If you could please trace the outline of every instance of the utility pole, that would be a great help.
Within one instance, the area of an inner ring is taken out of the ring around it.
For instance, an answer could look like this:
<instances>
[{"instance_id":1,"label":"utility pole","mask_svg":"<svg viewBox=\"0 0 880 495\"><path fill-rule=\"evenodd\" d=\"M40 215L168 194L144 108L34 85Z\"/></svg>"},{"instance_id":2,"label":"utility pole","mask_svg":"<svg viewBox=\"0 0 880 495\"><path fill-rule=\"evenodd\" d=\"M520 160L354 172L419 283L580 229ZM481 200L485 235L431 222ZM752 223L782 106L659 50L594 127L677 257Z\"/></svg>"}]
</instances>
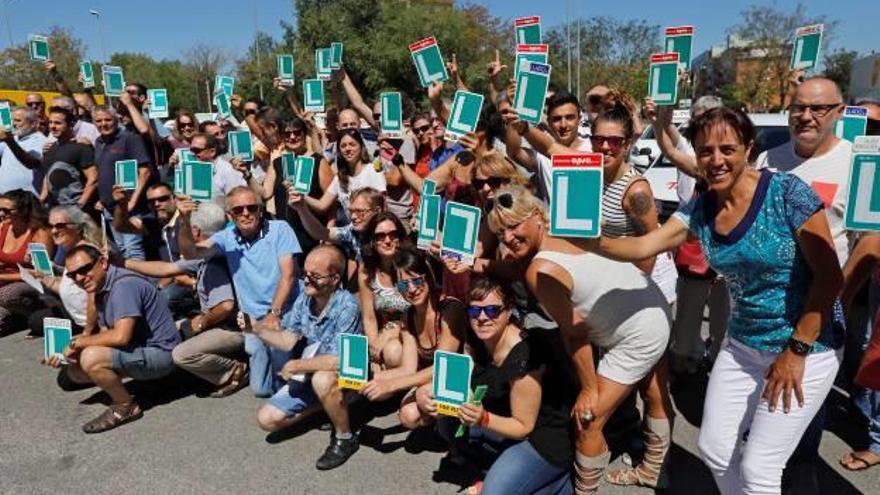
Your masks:
<instances>
[{"instance_id":1,"label":"utility pole","mask_svg":"<svg viewBox=\"0 0 880 495\"><path fill-rule=\"evenodd\" d=\"M576 61L576 86L577 90L576 95L579 99L581 96L581 22L580 7L577 20L576 53L577 60Z\"/></svg>"},{"instance_id":2,"label":"utility pole","mask_svg":"<svg viewBox=\"0 0 880 495\"><path fill-rule=\"evenodd\" d=\"M566 0L565 8L566 14L566 36L567 68L567 88L569 92L571 92L572 86L571 61L571 29L570 8L570 4L568 0Z\"/></svg>"},{"instance_id":3,"label":"utility pole","mask_svg":"<svg viewBox=\"0 0 880 495\"><path fill-rule=\"evenodd\" d=\"M257 1L253 0L253 21L255 37L255 45L257 69L257 78L259 94L260 99L263 100L264 98L262 74L261 55L261 51L259 33L257 25Z\"/></svg>"},{"instance_id":4,"label":"utility pole","mask_svg":"<svg viewBox=\"0 0 880 495\"><path fill-rule=\"evenodd\" d=\"M107 57L104 41L100 18L101 14L99 10L91 9L90 14L95 17L96 21L99 40L100 45L102 54L103 62L105 65L109 63L109 59Z\"/></svg>"},{"instance_id":5,"label":"utility pole","mask_svg":"<svg viewBox=\"0 0 880 495\"><path fill-rule=\"evenodd\" d=\"M5 0L5 5L3 13L4 15L5 25L8 38L9 47L11 48L13 45L13 39L11 29L10 19L11 13L11 4L16 0Z\"/></svg>"}]
</instances>

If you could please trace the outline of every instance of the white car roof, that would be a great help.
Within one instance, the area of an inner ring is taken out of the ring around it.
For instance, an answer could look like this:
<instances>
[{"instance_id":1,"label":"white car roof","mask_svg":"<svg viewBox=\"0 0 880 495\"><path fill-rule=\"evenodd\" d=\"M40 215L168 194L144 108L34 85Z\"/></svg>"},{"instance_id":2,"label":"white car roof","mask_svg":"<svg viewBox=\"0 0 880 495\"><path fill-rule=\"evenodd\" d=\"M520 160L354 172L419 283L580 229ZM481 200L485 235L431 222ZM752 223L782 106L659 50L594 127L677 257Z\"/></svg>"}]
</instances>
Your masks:
<instances>
[{"instance_id":1,"label":"white car roof","mask_svg":"<svg viewBox=\"0 0 880 495\"><path fill-rule=\"evenodd\" d=\"M788 126L788 113L752 113L754 114L747 114L755 126L763 127L770 126Z\"/></svg>"}]
</instances>

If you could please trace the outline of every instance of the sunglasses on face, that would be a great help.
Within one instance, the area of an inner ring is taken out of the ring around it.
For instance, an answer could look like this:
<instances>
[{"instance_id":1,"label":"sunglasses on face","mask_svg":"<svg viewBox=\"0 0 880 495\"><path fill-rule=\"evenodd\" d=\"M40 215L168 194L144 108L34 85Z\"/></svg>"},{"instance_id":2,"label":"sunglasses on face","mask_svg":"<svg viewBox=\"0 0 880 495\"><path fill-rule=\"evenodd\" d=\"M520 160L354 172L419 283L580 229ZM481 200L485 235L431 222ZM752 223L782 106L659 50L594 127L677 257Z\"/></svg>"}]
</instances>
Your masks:
<instances>
[{"instance_id":1,"label":"sunglasses on face","mask_svg":"<svg viewBox=\"0 0 880 495\"><path fill-rule=\"evenodd\" d=\"M29 102L25 104L30 107L40 107L45 105L45 103L43 102Z\"/></svg>"},{"instance_id":2,"label":"sunglasses on face","mask_svg":"<svg viewBox=\"0 0 880 495\"><path fill-rule=\"evenodd\" d=\"M0 207L0 214L5 215L9 215L14 212L18 210L14 208L4 208Z\"/></svg>"},{"instance_id":3,"label":"sunglasses on face","mask_svg":"<svg viewBox=\"0 0 880 495\"><path fill-rule=\"evenodd\" d=\"M300 129L285 129L284 134L288 136L300 137L304 135L304 130Z\"/></svg>"},{"instance_id":4,"label":"sunglasses on face","mask_svg":"<svg viewBox=\"0 0 880 495\"><path fill-rule=\"evenodd\" d=\"M589 105L596 106L602 103L602 96L598 95L589 95L587 99Z\"/></svg>"},{"instance_id":5,"label":"sunglasses on face","mask_svg":"<svg viewBox=\"0 0 880 495\"><path fill-rule=\"evenodd\" d=\"M483 189L486 184L493 190L498 188L509 183L511 179L503 177L488 177L490 178L483 179L473 178L471 181L472 186L476 189L479 190Z\"/></svg>"},{"instance_id":6,"label":"sunglasses on face","mask_svg":"<svg viewBox=\"0 0 880 495\"><path fill-rule=\"evenodd\" d=\"M249 205L243 205L232 207L229 211L235 216L239 216L243 215L245 211L251 214L257 214L260 210L260 206L255 204L251 204Z\"/></svg>"},{"instance_id":7,"label":"sunglasses on face","mask_svg":"<svg viewBox=\"0 0 880 495\"><path fill-rule=\"evenodd\" d=\"M468 314L471 319L478 319L481 313L485 313L488 319L495 320L505 310L504 306L500 305L488 305L484 306L470 305L468 308Z\"/></svg>"},{"instance_id":8,"label":"sunglasses on face","mask_svg":"<svg viewBox=\"0 0 880 495\"><path fill-rule=\"evenodd\" d=\"M148 198L148 203L152 204L159 203L163 203L168 201L171 199L171 195L163 195L153 198Z\"/></svg>"},{"instance_id":9,"label":"sunglasses on face","mask_svg":"<svg viewBox=\"0 0 880 495\"><path fill-rule=\"evenodd\" d=\"M486 204L486 211L488 212L492 210L497 206L504 207L502 208L508 209L513 206L513 196L509 193L502 193L493 198L489 199Z\"/></svg>"},{"instance_id":10,"label":"sunglasses on face","mask_svg":"<svg viewBox=\"0 0 880 495\"><path fill-rule=\"evenodd\" d=\"M73 225L73 223L67 222L57 222L59 223L50 224L49 226L51 230L62 230L68 228L68 226Z\"/></svg>"},{"instance_id":11,"label":"sunglasses on face","mask_svg":"<svg viewBox=\"0 0 880 495\"><path fill-rule=\"evenodd\" d=\"M812 105L796 104L790 104L789 111L792 116L800 116L804 114L809 110L812 116L821 118L827 115L828 113L842 105L841 103L836 103L832 104L816 104Z\"/></svg>"},{"instance_id":12,"label":"sunglasses on face","mask_svg":"<svg viewBox=\"0 0 880 495\"><path fill-rule=\"evenodd\" d=\"M90 262L85 264L74 270L68 270L66 274L70 279L75 280L79 277L87 275L94 267L97 263L98 260L94 260Z\"/></svg>"},{"instance_id":13,"label":"sunglasses on face","mask_svg":"<svg viewBox=\"0 0 880 495\"><path fill-rule=\"evenodd\" d=\"M180 122L179 125L179 127L184 128L193 128L195 127L194 123L190 122Z\"/></svg>"},{"instance_id":14,"label":"sunglasses on face","mask_svg":"<svg viewBox=\"0 0 880 495\"><path fill-rule=\"evenodd\" d=\"M310 272L305 272L303 276L306 281L313 285L319 284L321 280L333 277L334 274L321 275Z\"/></svg>"},{"instance_id":15,"label":"sunglasses on face","mask_svg":"<svg viewBox=\"0 0 880 495\"><path fill-rule=\"evenodd\" d=\"M424 276L420 276L405 280L401 280L397 281L396 286L399 293L404 294L412 290L416 290L424 286L426 282Z\"/></svg>"},{"instance_id":16,"label":"sunglasses on face","mask_svg":"<svg viewBox=\"0 0 880 495\"><path fill-rule=\"evenodd\" d=\"M196 155L204 151L205 151L206 148L192 147L190 147L190 152Z\"/></svg>"},{"instance_id":17,"label":"sunglasses on face","mask_svg":"<svg viewBox=\"0 0 880 495\"><path fill-rule=\"evenodd\" d=\"M430 130L430 126L429 125L425 125L425 126L418 127L414 127L413 130L415 134L419 135L429 131Z\"/></svg>"},{"instance_id":18,"label":"sunglasses on face","mask_svg":"<svg viewBox=\"0 0 880 495\"><path fill-rule=\"evenodd\" d=\"M590 139L593 150L601 150L606 143L613 152L618 152L626 141L626 138L619 136L590 135Z\"/></svg>"},{"instance_id":19,"label":"sunglasses on face","mask_svg":"<svg viewBox=\"0 0 880 495\"><path fill-rule=\"evenodd\" d=\"M374 210L376 208L349 208L349 213L351 217L360 217Z\"/></svg>"},{"instance_id":20,"label":"sunglasses on face","mask_svg":"<svg viewBox=\"0 0 880 495\"><path fill-rule=\"evenodd\" d=\"M395 228L395 230L383 232L377 232L373 235L376 242L382 242L386 241L399 240L400 238L399 232Z\"/></svg>"}]
</instances>

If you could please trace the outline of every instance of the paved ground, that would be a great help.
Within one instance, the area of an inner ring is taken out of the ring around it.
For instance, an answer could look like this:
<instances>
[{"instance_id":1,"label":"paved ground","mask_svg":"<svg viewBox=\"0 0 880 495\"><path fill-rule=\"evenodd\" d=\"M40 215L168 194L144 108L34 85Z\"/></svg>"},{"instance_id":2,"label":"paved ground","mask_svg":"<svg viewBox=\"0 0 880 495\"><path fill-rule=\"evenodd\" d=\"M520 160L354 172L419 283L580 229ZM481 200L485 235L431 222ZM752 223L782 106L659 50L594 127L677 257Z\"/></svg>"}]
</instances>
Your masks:
<instances>
[{"instance_id":1,"label":"paved ground","mask_svg":"<svg viewBox=\"0 0 880 495\"><path fill-rule=\"evenodd\" d=\"M148 409L142 420L94 437L81 433L80 425L102 411L105 396L93 389L70 393L61 392L55 385L55 373L38 364L43 341L26 340L23 334L0 337L0 494L94 494L117 493L134 494L245 493L249 495L289 493L304 494L455 494L462 489L454 480L456 469L441 468L442 453L422 451L424 442L400 430L391 411L385 411L362 427L362 449L341 468L328 472L315 471L314 463L326 445L329 435L312 424L280 437L267 436L256 427L254 415L261 402L243 391L222 401L195 396L191 381L184 375L165 385L164 392L140 388L136 390ZM672 486L666 493L694 495L715 493L709 473L695 455L699 386L688 385L678 397L681 412L675 429L671 468ZM835 460L849 448L841 438L857 438L858 429L852 421L836 418L822 440L823 463L817 467L823 493L838 495L880 493L880 467L864 473L843 473ZM651 490L604 487L602 494L650 494Z\"/></svg>"}]
</instances>

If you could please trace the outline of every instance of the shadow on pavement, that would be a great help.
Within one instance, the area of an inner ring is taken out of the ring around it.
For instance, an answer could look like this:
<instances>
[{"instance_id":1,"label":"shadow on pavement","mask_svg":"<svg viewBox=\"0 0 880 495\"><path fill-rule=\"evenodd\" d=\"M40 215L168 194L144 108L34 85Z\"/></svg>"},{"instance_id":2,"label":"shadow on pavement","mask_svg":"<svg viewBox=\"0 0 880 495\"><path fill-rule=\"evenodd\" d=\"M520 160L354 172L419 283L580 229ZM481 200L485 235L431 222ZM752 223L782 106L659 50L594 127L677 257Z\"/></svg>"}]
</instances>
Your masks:
<instances>
[{"instance_id":1,"label":"shadow on pavement","mask_svg":"<svg viewBox=\"0 0 880 495\"><path fill-rule=\"evenodd\" d=\"M164 405L191 395L207 394L210 390L210 384L178 368L170 375L161 379L152 381L137 381L131 380L125 383L125 387L131 395L135 397L142 410L146 411L158 405ZM79 402L84 405L95 404L111 405L111 401L109 396L99 389L93 394Z\"/></svg>"}]
</instances>

